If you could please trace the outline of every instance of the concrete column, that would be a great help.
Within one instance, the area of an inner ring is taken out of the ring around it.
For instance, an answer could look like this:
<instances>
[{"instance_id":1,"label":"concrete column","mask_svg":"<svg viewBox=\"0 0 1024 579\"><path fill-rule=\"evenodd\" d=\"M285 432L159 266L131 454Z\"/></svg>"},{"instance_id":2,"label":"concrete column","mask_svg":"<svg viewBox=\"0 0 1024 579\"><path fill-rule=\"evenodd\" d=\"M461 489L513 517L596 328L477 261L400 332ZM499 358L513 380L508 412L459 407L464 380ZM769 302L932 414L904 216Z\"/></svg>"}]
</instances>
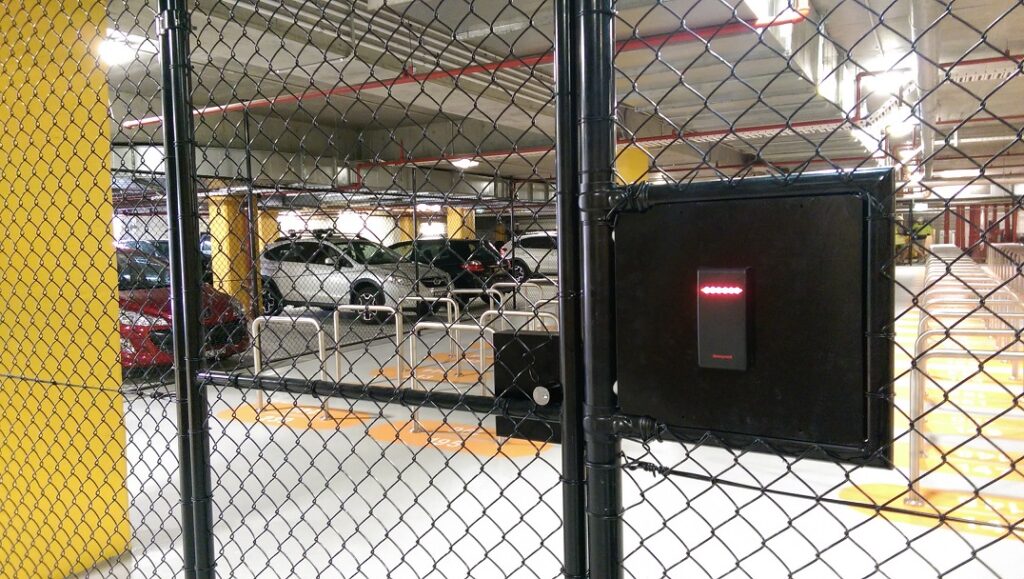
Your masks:
<instances>
[{"instance_id":1,"label":"concrete column","mask_svg":"<svg viewBox=\"0 0 1024 579\"><path fill-rule=\"evenodd\" d=\"M95 54L106 27L106 0L26 0L0 3L0 100L0 220L4 244L0 257L0 431L0 578L69 577L125 552L133 535L128 510L125 419L121 383L118 282L111 227L114 217L111 196L109 98L106 71Z\"/></svg>"},{"instance_id":2,"label":"concrete column","mask_svg":"<svg viewBox=\"0 0 1024 579\"><path fill-rule=\"evenodd\" d=\"M615 160L615 164L616 172L621 184L629 185L639 183L645 183L648 178L648 174L650 166L650 157L641 148L634 146L627 146L619 151Z\"/></svg>"},{"instance_id":3,"label":"concrete column","mask_svg":"<svg viewBox=\"0 0 1024 579\"><path fill-rule=\"evenodd\" d=\"M245 209L245 198L241 195L228 194L209 196L209 205L213 284L216 289L238 299L246 312L250 311L253 299L252 277L253 265L249 252L249 230L250 224Z\"/></svg>"},{"instance_id":4,"label":"concrete column","mask_svg":"<svg viewBox=\"0 0 1024 579\"><path fill-rule=\"evenodd\" d=\"M279 210L259 210L257 216L257 234L258 252L261 254L266 245L272 243L282 236L282 233L278 219Z\"/></svg>"},{"instance_id":5,"label":"concrete column","mask_svg":"<svg viewBox=\"0 0 1024 579\"><path fill-rule=\"evenodd\" d=\"M446 212L446 234L448 238L455 239L471 239L476 237L475 211L473 207L465 208L449 207Z\"/></svg>"},{"instance_id":6,"label":"concrete column","mask_svg":"<svg viewBox=\"0 0 1024 579\"><path fill-rule=\"evenodd\" d=\"M396 220L396 242L413 240L416 236L416 232L414 230L414 221L411 214L399 216Z\"/></svg>"}]
</instances>

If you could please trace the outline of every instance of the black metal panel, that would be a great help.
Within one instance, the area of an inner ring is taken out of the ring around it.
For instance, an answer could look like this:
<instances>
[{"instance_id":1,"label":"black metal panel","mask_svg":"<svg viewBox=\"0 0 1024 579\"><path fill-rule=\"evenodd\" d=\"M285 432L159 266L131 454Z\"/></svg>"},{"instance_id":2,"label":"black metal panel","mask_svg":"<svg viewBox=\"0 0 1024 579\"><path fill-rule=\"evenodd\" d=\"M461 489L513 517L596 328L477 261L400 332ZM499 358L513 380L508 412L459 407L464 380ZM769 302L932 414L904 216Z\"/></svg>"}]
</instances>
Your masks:
<instances>
[{"instance_id":1,"label":"black metal panel","mask_svg":"<svg viewBox=\"0 0 1024 579\"><path fill-rule=\"evenodd\" d=\"M533 400L536 387L545 387L551 395L548 405L558 406L561 402L562 389L559 383L559 342L557 333L521 330L495 332L494 336L495 362L495 396L500 399L521 400ZM536 419L512 419L497 415L496 420L496 433L501 436L544 442L561 443L561 426Z\"/></svg>"},{"instance_id":2,"label":"black metal panel","mask_svg":"<svg viewBox=\"0 0 1024 579\"><path fill-rule=\"evenodd\" d=\"M780 196L780 188L769 183L745 196L658 205L646 212L621 215L616 229L616 299L618 332L626 338L618 341L618 383L620 404L624 413L647 416L696 435L710 431L727 443L748 444L752 438L772 440L780 450L797 451L813 444L847 459L868 458L891 438L891 354L884 341L876 343L892 313L892 277L886 274L882 256L891 251L892 227L886 220L869 218L877 212L884 187L831 187L827 195L805 190L791 196ZM751 320L750 349L754 354L746 371L700 367L698 348L698 269L745 268L755 282L748 288Z\"/></svg>"}]
</instances>

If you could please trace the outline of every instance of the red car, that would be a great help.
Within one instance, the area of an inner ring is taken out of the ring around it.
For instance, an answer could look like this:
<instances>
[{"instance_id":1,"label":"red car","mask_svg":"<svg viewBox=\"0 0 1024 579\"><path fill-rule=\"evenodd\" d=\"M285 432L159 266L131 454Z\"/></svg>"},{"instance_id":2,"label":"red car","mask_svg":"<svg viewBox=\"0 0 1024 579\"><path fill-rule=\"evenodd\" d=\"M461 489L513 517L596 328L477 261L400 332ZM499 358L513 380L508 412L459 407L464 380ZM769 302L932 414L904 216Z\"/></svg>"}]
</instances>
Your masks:
<instances>
[{"instance_id":1,"label":"red car","mask_svg":"<svg viewBox=\"0 0 1024 579\"><path fill-rule=\"evenodd\" d=\"M171 327L172 314L169 267L167 263L142 252L119 248L115 251L117 256L120 316L121 362L123 367L130 368L172 365L174 360ZM218 359L239 353L249 348L249 339L247 319L238 301L208 285L203 285L204 354L207 358Z\"/></svg>"}]
</instances>

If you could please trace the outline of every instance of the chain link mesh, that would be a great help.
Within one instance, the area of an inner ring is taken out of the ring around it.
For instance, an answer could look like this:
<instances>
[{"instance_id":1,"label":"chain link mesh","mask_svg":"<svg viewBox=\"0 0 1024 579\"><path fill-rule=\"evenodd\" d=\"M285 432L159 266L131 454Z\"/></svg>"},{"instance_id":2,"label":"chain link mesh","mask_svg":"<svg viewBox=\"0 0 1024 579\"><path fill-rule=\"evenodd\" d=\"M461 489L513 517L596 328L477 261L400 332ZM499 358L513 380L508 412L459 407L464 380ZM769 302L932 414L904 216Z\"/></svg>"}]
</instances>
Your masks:
<instances>
[{"instance_id":1,"label":"chain link mesh","mask_svg":"<svg viewBox=\"0 0 1024 579\"><path fill-rule=\"evenodd\" d=\"M710 432L694 445L640 440L624 445L626 576L733 577L1011 577L1024 550L1019 529L1024 498L1020 466L1021 386L1022 240L1017 229L1020 212L1018 155L1021 57L1014 33L1024 16L1018 4L905 2L698 2L616 3L619 159L641 150L650 168L645 177L651 183L741 182L757 175L782 181L822 170L844 175L872 167L896 167L898 183L892 221L898 245L886 267L895 266L896 306L894 326L886 329L896 354L891 396L895 407L894 440L878 456L892 450L891 471L822 461L822 448L795 456L781 455L767 442L731 448ZM829 259L830 239L806 239L801 259Z\"/></svg>"},{"instance_id":2,"label":"chain link mesh","mask_svg":"<svg viewBox=\"0 0 1024 579\"><path fill-rule=\"evenodd\" d=\"M184 249L201 261L201 338L199 384L192 393L205 401L212 496L213 563L220 577L558 577L565 562L560 430L558 233L556 220L555 3L550 1L390 0L193 0L187 4L189 103L194 167L188 167L203 234ZM890 470L825 460L822 448L794 456L759 441L739 448L709 433L692 443L629 439L622 444L625 577L1017 577L1023 556L1024 235L1020 232L1022 8L1019 3L862 0L621 0L614 4L617 170L621 183L703 183L895 167L898 182L891 221L898 243L886 266L896 286L895 322L886 331L895 352L894 382L885 388L896 408ZM175 342L172 290L174 180L165 129L168 1L29 0L1 5L0 223L0 577L191 577L193 531L180 514L198 500L178 446L196 434L178 419L197 407L179 394L188 383ZM805 239L806 259L829 259L830 239Z\"/></svg>"}]
</instances>

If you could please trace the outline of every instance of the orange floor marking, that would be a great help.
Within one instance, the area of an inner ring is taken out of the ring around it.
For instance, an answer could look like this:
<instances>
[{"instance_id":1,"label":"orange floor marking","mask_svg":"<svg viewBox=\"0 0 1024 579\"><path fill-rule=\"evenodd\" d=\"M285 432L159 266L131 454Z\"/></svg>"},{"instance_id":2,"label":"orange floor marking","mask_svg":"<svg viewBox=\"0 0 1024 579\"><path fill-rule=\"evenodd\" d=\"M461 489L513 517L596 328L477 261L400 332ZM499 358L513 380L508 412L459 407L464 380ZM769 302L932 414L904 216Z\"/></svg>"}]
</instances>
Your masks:
<instances>
[{"instance_id":1,"label":"orange floor marking","mask_svg":"<svg viewBox=\"0 0 1024 579\"><path fill-rule=\"evenodd\" d=\"M415 371L417 379L430 382L441 383L445 382L459 384L474 384L483 382L488 377L486 373L482 375L477 370L472 370L463 365L462 369L451 368L447 369L433 366L419 367ZM392 380L397 380L397 373L393 365L373 371L372 380L383 377ZM411 374L406 368L403 372L403 379L409 379Z\"/></svg>"},{"instance_id":2,"label":"orange floor marking","mask_svg":"<svg viewBox=\"0 0 1024 579\"><path fill-rule=\"evenodd\" d=\"M460 360L464 362L470 362L476 365L480 359L479 352L475 350L467 352L463 356L453 355L450 353L431 353L428 359L442 363L452 362L456 360ZM489 365L493 363L493 354L487 352L484 357L485 364Z\"/></svg>"},{"instance_id":3,"label":"orange floor marking","mask_svg":"<svg viewBox=\"0 0 1024 579\"><path fill-rule=\"evenodd\" d=\"M1024 527L1020 522L1024 517L1024 499L984 495L980 498L973 493L956 491L922 490L926 503L917 507L905 504L903 498L908 494L908 487L888 484L863 484L858 487L846 486L840 490L839 497L844 500L877 505L885 504L890 507L915 511L924 514L955 517L974 522L962 522L946 521L946 525L958 532L978 533L991 536L1004 536L1010 530L1024 539ZM933 527L941 523L934 518L907 513L880 512L881 516L890 521ZM874 509L867 507L854 507L874 514Z\"/></svg>"},{"instance_id":4,"label":"orange floor marking","mask_svg":"<svg viewBox=\"0 0 1024 579\"><path fill-rule=\"evenodd\" d=\"M218 413L217 417L226 421L235 420L253 425L257 423L272 426L282 425L297 429L330 430L362 424L370 419L371 415L364 413L331 408L328 417L324 415L320 406L277 403L269 403L261 411L257 411L256 407L248 404L233 408L226 409Z\"/></svg>"},{"instance_id":5,"label":"orange floor marking","mask_svg":"<svg viewBox=\"0 0 1024 579\"><path fill-rule=\"evenodd\" d=\"M428 420L419 420L420 430L415 432L414 423L410 421L397 424L387 423L379 424L369 429L369 435L380 442L389 443L397 440L407 445L415 447L434 447L446 452L468 452L476 456L489 457L500 454L510 457L533 456L548 449L552 445L511 438L501 441L493 431L476 425L464 425Z\"/></svg>"}]
</instances>

